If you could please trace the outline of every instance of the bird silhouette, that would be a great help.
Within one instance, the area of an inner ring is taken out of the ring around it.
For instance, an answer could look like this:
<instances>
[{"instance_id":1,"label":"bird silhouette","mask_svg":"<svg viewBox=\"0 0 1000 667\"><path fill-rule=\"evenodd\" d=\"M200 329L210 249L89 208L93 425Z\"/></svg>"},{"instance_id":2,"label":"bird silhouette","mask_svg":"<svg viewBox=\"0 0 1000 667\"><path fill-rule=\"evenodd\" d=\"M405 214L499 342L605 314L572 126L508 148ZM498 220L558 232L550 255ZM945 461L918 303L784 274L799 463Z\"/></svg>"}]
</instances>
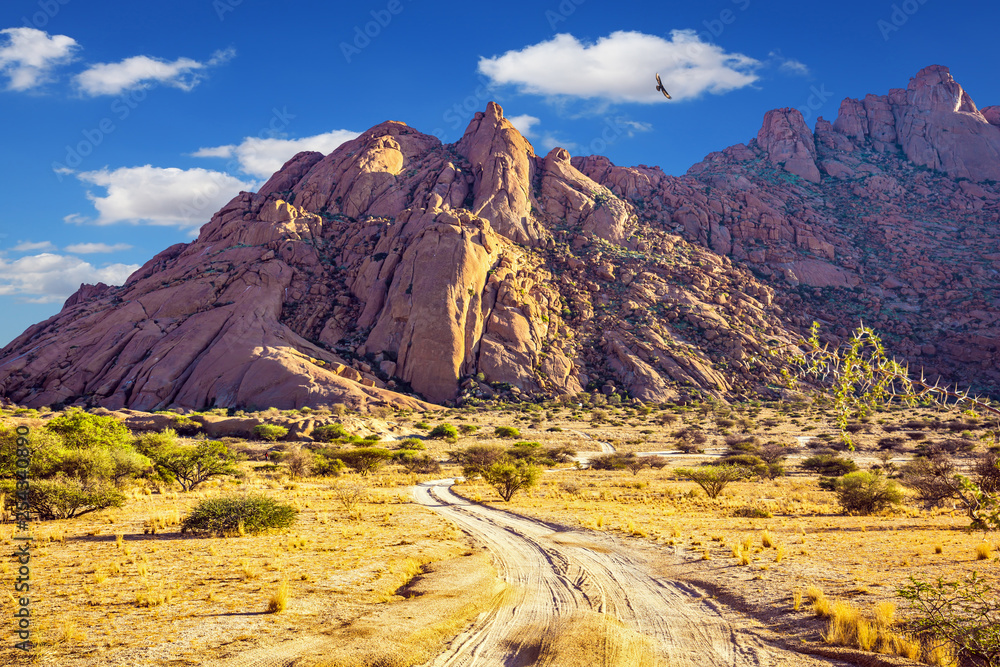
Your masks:
<instances>
[{"instance_id":1,"label":"bird silhouette","mask_svg":"<svg viewBox=\"0 0 1000 667\"><path fill-rule=\"evenodd\" d=\"M671 97L664 87L660 78L659 74L657 72L656 77L657 85L655 90L662 92L667 99L671 99Z\"/></svg>"}]
</instances>

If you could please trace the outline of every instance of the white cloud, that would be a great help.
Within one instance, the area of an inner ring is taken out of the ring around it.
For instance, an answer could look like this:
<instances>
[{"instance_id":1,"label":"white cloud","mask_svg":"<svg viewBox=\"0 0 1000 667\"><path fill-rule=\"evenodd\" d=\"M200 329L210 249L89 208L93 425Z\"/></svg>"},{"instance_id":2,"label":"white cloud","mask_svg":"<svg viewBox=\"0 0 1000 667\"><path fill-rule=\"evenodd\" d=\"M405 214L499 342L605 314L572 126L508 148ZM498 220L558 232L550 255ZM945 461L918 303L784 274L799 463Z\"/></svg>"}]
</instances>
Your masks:
<instances>
[{"instance_id":1,"label":"white cloud","mask_svg":"<svg viewBox=\"0 0 1000 667\"><path fill-rule=\"evenodd\" d=\"M776 61L778 64L778 69L783 72L789 74L805 76L809 75L810 71L808 66L800 61L793 59L786 58L778 51L772 51L767 55L770 57L772 66Z\"/></svg>"},{"instance_id":2,"label":"white cloud","mask_svg":"<svg viewBox=\"0 0 1000 667\"><path fill-rule=\"evenodd\" d=\"M35 242L21 241L11 249L14 251L19 252L29 252L43 250L52 250L56 247L49 241Z\"/></svg>"},{"instance_id":3,"label":"white cloud","mask_svg":"<svg viewBox=\"0 0 1000 667\"><path fill-rule=\"evenodd\" d=\"M52 68L70 62L79 46L75 40L65 35L49 36L47 32L27 27L0 29L0 61L0 74L9 78L8 89L18 91L24 91L38 86L50 80Z\"/></svg>"},{"instance_id":4,"label":"white cloud","mask_svg":"<svg viewBox=\"0 0 1000 667\"><path fill-rule=\"evenodd\" d=\"M225 173L197 168L185 170L174 168L159 168L147 165L139 167L77 173L79 180L104 188L107 193L103 196L87 193L99 214L95 224L104 225L119 222L126 222L185 227L199 226L209 220L212 214L241 191L254 189L256 183L242 181ZM84 221L77 213L72 215L72 222Z\"/></svg>"},{"instance_id":5,"label":"white cloud","mask_svg":"<svg viewBox=\"0 0 1000 667\"><path fill-rule=\"evenodd\" d=\"M284 163L300 151L315 151L328 154L345 142L357 137L361 133L348 130L334 130L326 133L298 139L290 139L247 137L239 144L202 148L191 154L195 157L235 158L241 171L257 178L266 179L281 168Z\"/></svg>"},{"instance_id":6,"label":"white cloud","mask_svg":"<svg viewBox=\"0 0 1000 667\"><path fill-rule=\"evenodd\" d=\"M530 115L524 114L522 115L508 117L508 119L523 136L530 137L533 135L532 130L533 127L540 122L540 119Z\"/></svg>"},{"instance_id":7,"label":"white cloud","mask_svg":"<svg viewBox=\"0 0 1000 667\"><path fill-rule=\"evenodd\" d=\"M578 148L578 144L574 142L561 140L550 134L545 134L540 140L540 144L546 153L557 147L563 148L572 153L574 151Z\"/></svg>"},{"instance_id":8,"label":"white cloud","mask_svg":"<svg viewBox=\"0 0 1000 667\"><path fill-rule=\"evenodd\" d=\"M191 154L194 157L221 158L228 158L233 156L236 145L232 144L217 147L203 148L200 149Z\"/></svg>"},{"instance_id":9,"label":"white cloud","mask_svg":"<svg viewBox=\"0 0 1000 667\"><path fill-rule=\"evenodd\" d=\"M759 61L739 53L727 53L720 46L702 41L694 30L673 30L669 39L633 31L616 31L592 44L584 44L570 34L559 34L549 40L491 58L481 58L477 69L498 84L516 84L522 93L583 98L601 98L615 102L655 103L665 101L661 93L656 91L654 74L659 72L667 90L676 101L707 93L719 94L751 85L758 78L755 72L761 65Z\"/></svg>"},{"instance_id":10,"label":"white cloud","mask_svg":"<svg viewBox=\"0 0 1000 667\"><path fill-rule=\"evenodd\" d=\"M179 58L172 62L143 55L130 57L116 63L102 63L93 65L75 76L76 84L82 92L90 96L116 95L128 89L147 88L157 83L188 91L192 90L204 77L204 70L227 61L236 54L231 50L216 52L208 62L202 62L187 58Z\"/></svg>"},{"instance_id":11,"label":"white cloud","mask_svg":"<svg viewBox=\"0 0 1000 667\"><path fill-rule=\"evenodd\" d=\"M38 303L57 302L63 300L76 291L82 283L93 283L102 282L112 285L122 285L129 275L138 269L140 265L113 264L97 267L76 257L47 253L43 253L10 261L0 258L0 295L20 296L26 301Z\"/></svg>"},{"instance_id":12,"label":"white cloud","mask_svg":"<svg viewBox=\"0 0 1000 667\"><path fill-rule=\"evenodd\" d=\"M123 251L131 249L131 245L123 243L111 244L92 242L75 244L66 246L65 250L72 253L79 254L110 253Z\"/></svg>"}]
</instances>

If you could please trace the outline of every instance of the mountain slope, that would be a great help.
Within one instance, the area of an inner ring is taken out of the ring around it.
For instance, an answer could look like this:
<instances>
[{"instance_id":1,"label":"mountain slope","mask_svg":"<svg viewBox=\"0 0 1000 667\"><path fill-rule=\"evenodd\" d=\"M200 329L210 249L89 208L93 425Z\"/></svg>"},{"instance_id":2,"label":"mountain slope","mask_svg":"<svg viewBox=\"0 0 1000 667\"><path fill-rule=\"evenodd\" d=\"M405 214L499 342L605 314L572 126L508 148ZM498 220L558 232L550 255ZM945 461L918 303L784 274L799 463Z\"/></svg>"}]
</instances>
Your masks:
<instances>
[{"instance_id":1,"label":"mountain slope","mask_svg":"<svg viewBox=\"0 0 1000 667\"><path fill-rule=\"evenodd\" d=\"M794 109L768 111L757 139L710 155L680 178L649 167L619 168L600 156L572 158L561 148L539 157L493 102L474 117L461 140L448 146L399 122L383 122L329 154L297 154L256 193L242 193L211 218L193 243L175 245L151 259L121 287L83 286L55 317L30 328L0 352L0 379L5 397L24 405L79 403L113 408L296 407L344 401L357 408L384 403L420 405L410 392L437 403L479 396L553 395L597 388L650 401L678 400L694 390L723 398L772 393L781 368L762 350L773 340L790 341L816 317L827 323L830 340L844 336L860 317L888 335L892 351L923 363L934 373L993 391L997 386L997 234L1000 131L996 106L980 110L942 67L920 71L906 90L844 102L834 124L819 119L814 135Z\"/></svg>"}]
</instances>

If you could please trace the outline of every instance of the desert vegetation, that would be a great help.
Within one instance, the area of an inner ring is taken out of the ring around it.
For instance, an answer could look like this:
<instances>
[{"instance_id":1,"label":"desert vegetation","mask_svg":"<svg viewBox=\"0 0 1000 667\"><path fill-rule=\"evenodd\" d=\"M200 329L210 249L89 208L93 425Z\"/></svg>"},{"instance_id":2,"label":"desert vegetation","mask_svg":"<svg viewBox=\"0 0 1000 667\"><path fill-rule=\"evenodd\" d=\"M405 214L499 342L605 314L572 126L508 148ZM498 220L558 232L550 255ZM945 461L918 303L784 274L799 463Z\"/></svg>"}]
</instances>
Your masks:
<instances>
[{"instance_id":1,"label":"desert vegetation","mask_svg":"<svg viewBox=\"0 0 1000 667\"><path fill-rule=\"evenodd\" d=\"M273 622L291 628L291 636L333 632L346 654L375 650L350 628L409 628L379 635L383 652L420 664L490 600L492 570L475 545L449 522L410 501L409 487L433 477L464 476L454 490L472 501L631 542L665 578L682 578L722 594L746 611L807 641L916 656L932 664L975 664L997 648L976 618L996 614L999 538L989 522L976 523L954 484L957 474L976 486L987 508L998 488L996 426L979 413L950 406L883 405L853 418L852 449L843 445L837 409L828 399L728 405L711 401L657 405L595 403L576 400L466 407L425 413L393 411L377 417L342 411L309 411L317 427L303 438L271 440L250 431L248 437L177 433L173 428L131 432L117 416L73 409L62 412L4 409L0 438L8 520L13 496L15 426L29 427L38 549L33 563L47 578L38 600L38 661L70 665L101 664L100 660L219 658L266 647ZM482 596L459 604L440 592L451 581L478 581ZM435 632L423 633L407 617L432 599ZM317 610L332 603L345 610L344 624L330 630ZM183 641L165 645L159 631L119 632L123 628L167 627ZM421 601L407 599L407 585L438 591ZM207 631L196 630L205 614L224 614ZM0 526L0 541L12 546L15 525ZM908 430L920 430L924 439L889 440ZM264 422L307 415L258 414ZM946 631L955 617L963 619L963 632ZM950 445L957 432L970 444ZM615 450L599 454L599 442Z\"/></svg>"}]
</instances>

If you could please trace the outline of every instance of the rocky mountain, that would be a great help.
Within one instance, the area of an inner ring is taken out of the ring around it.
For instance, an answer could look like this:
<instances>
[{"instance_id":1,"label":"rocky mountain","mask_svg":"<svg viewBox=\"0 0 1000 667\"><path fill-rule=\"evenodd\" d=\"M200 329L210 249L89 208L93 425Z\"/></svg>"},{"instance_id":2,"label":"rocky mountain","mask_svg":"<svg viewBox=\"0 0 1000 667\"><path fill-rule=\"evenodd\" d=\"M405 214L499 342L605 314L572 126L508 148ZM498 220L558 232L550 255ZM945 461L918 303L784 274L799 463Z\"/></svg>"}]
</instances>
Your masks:
<instances>
[{"instance_id":1,"label":"rocky mountain","mask_svg":"<svg viewBox=\"0 0 1000 667\"><path fill-rule=\"evenodd\" d=\"M928 374L998 393L1000 226L1000 107L978 108L944 67L931 66L888 95L844 100L833 124L821 118L811 131L795 109L770 110L756 139L711 154L679 178L651 166L618 167L602 156L572 157L561 147L539 157L493 102L475 116L460 141L448 145L394 120L380 124L327 155L306 152L295 156L256 193L241 193L210 219L195 241L166 248L118 287L83 285L56 316L30 328L0 352L0 381L6 398L27 406L74 403L112 408L299 407L342 402L361 409L371 405L463 401L472 397L556 395L589 389L652 401L677 400L697 391L723 398L774 394L781 362L764 352L773 341L792 342L816 318L834 343L862 319L885 335L890 351L927 369Z\"/></svg>"}]
</instances>

